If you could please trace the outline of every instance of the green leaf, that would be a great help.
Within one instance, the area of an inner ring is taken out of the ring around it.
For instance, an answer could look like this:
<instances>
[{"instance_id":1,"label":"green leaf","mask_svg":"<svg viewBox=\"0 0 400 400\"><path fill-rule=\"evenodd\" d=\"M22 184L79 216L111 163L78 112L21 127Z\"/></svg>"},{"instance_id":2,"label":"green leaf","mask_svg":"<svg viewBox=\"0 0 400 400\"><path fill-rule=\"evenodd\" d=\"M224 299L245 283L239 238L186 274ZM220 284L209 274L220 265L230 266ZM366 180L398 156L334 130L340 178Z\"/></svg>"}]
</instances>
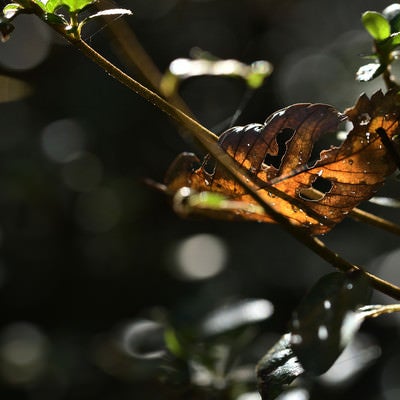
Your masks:
<instances>
[{"instance_id":1,"label":"green leaf","mask_svg":"<svg viewBox=\"0 0 400 400\"><path fill-rule=\"evenodd\" d=\"M352 338L358 329L362 321L355 311L360 306L366 304L371 294L371 289L368 281L364 274L357 271L350 275L337 272L322 277L305 297L293 314L291 325L291 344L295 354L306 371L318 376L328 370Z\"/></svg>"},{"instance_id":2,"label":"green leaf","mask_svg":"<svg viewBox=\"0 0 400 400\"><path fill-rule=\"evenodd\" d=\"M259 390L263 400L273 400L284 391L286 385L288 385L297 377L305 372L298 359L293 352L291 345L291 334L289 333L282 336L279 340L259 362L256 368Z\"/></svg>"},{"instance_id":3,"label":"green leaf","mask_svg":"<svg viewBox=\"0 0 400 400\"><path fill-rule=\"evenodd\" d=\"M19 13L25 9L19 4L13 3L9 3L11 4L7 4L3 9L3 15L7 20L11 20L12 19Z\"/></svg>"},{"instance_id":4,"label":"green leaf","mask_svg":"<svg viewBox=\"0 0 400 400\"><path fill-rule=\"evenodd\" d=\"M394 33L400 31L400 4L396 3L394 3L385 8L382 13L385 18L389 21L391 27L391 31Z\"/></svg>"},{"instance_id":5,"label":"green leaf","mask_svg":"<svg viewBox=\"0 0 400 400\"><path fill-rule=\"evenodd\" d=\"M170 328L166 328L164 334L164 338L167 349L174 355L178 357L182 358L184 354L181 344L174 329Z\"/></svg>"},{"instance_id":6,"label":"green leaf","mask_svg":"<svg viewBox=\"0 0 400 400\"><path fill-rule=\"evenodd\" d=\"M372 80L378 76L384 71L385 67L380 64L381 63L369 63L360 67L356 74L356 80L363 82L371 81Z\"/></svg>"},{"instance_id":7,"label":"green leaf","mask_svg":"<svg viewBox=\"0 0 400 400\"><path fill-rule=\"evenodd\" d=\"M391 46L394 47L400 45L400 32L396 32L389 36L391 37L389 38Z\"/></svg>"},{"instance_id":8,"label":"green leaf","mask_svg":"<svg viewBox=\"0 0 400 400\"><path fill-rule=\"evenodd\" d=\"M74 13L80 11L89 5L95 2L95 0L34 0L34 2L40 6L44 11L50 13L54 13L57 8L65 6L69 9L69 11Z\"/></svg>"},{"instance_id":9,"label":"green leaf","mask_svg":"<svg viewBox=\"0 0 400 400\"><path fill-rule=\"evenodd\" d=\"M381 41L389 37L391 33L391 29L390 24L386 18L381 14L377 12L373 11L366 11L362 16L362 22L365 28L373 38L377 41Z\"/></svg>"}]
</instances>

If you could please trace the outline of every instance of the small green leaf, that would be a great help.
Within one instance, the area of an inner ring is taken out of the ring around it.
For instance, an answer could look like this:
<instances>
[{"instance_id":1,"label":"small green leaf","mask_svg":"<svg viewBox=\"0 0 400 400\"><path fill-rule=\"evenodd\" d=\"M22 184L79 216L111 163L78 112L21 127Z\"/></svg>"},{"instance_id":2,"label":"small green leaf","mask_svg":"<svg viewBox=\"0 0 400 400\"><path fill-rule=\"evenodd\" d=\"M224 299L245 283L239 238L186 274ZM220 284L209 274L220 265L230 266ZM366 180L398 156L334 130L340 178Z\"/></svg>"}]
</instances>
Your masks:
<instances>
[{"instance_id":1,"label":"small green leaf","mask_svg":"<svg viewBox=\"0 0 400 400\"><path fill-rule=\"evenodd\" d=\"M324 373L334 362L357 331L362 321L356 313L356 309L367 302L372 292L368 281L364 274L357 271L350 275L337 272L322 277L305 297L295 311L291 323L291 344L294 352L307 372L317 375Z\"/></svg>"},{"instance_id":2,"label":"small green leaf","mask_svg":"<svg viewBox=\"0 0 400 400\"><path fill-rule=\"evenodd\" d=\"M385 18L389 21L391 27L391 31L394 33L400 31L400 4L396 3L394 3L385 8L382 13Z\"/></svg>"},{"instance_id":3,"label":"small green leaf","mask_svg":"<svg viewBox=\"0 0 400 400\"><path fill-rule=\"evenodd\" d=\"M3 10L3 15L7 20L11 20L12 19L19 13L25 9L19 4L14 3L10 3L5 6Z\"/></svg>"},{"instance_id":4,"label":"small green leaf","mask_svg":"<svg viewBox=\"0 0 400 400\"><path fill-rule=\"evenodd\" d=\"M360 81L361 82L367 82L372 80L378 76L383 72L385 68L379 63L369 63L360 67L356 74L356 80Z\"/></svg>"},{"instance_id":5,"label":"small green leaf","mask_svg":"<svg viewBox=\"0 0 400 400\"><path fill-rule=\"evenodd\" d=\"M174 329L170 328L166 328L164 332L164 341L165 339L166 348L174 355L179 358L183 356L184 352Z\"/></svg>"},{"instance_id":6,"label":"small green leaf","mask_svg":"<svg viewBox=\"0 0 400 400\"><path fill-rule=\"evenodd\" d=\"M396 32L396 33L391 34L389 39L392 47L394 47L400 45L400 32Z\"/></svg>"},{"instance_id":7,"label":"small green leaf","mask_svg":"<svg viewBox=\"0 0 400 400\"><path fill-rule=\"evenodd\" d=\"M286 385L288 385L297 377L304 373L304 370L299 361L293 352L291 345L291 334L289 333L282 336L280 339L259 362L256 368L259 390L263 400L273 400L283 392Z\"/></svg>"},{"instance_id":8,"label":"small green leaf","mask_svg":"<svg viewBox=\"0 0 400 400\"><path fill-rule=\"evenodd\" d=\"M377 41L381 41L389 37L391 33L391 29L390 24L386 18L381 14L377 12L373 11L366 11L362 16L362 22L365 28L373 38Z\"/></svg>"},{"instance_id":9,"label":"small green leaf","mask_svg":"<svg viewBox=\"0 0 400 400\"><path fill-rule=\"evenodd\" d=\"M59 8L64 6L68 8L70 12L76 13L80 11L89 5L95 2L95 0L34 0L34 2L40 6L44 11L49 13L53 13Z\"/></svg>"}]
</instances>

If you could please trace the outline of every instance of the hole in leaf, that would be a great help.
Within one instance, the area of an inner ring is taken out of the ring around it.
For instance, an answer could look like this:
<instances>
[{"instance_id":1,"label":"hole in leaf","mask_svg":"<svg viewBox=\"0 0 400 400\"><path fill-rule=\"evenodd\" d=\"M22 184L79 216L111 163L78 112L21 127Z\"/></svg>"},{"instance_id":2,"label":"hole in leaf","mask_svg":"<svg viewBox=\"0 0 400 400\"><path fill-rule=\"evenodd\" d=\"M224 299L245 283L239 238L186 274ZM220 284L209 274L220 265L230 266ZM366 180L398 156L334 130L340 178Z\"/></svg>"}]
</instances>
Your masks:
<instances>
[{"instance_id":1,"label":"hole in leaf","mask_svg":"<svg viewBox=\"0 0 400 400\"><path fill-rule=\"evenodd\" d=\"M201 166L204 170L204 171L210 175L212 175L215 173L215 169L217 164L215 159L208 155L206 155L203 163Z\"/></svg>"},{"instance_id":2,"label":"hole in leaf","mask_svg":"<svg viewBox=\"0 0 400 400\"><path fill-rule=\"evenodd\" d=\"M326 193L327 193L331 190L333 185L332 182L327 179L320 177L322 176L318 176L314 181L310 187L302 189L299 193L299 195L302 199L310 201L318 201L324 198Z\"/></svg>"},{"instance_id":3,"label":"hole in leaf","mask_svg":"<svg viewBox=\"0 0 400 400\"><path fill-rule=\"evenodd\" d=\"M278 154L274 156L267 153L264 159L264 163L272 166L279 170L282 160L286 152L287 148L287 144L293 136L295 132L293 129L285 128L277 134L276 139L275 139L277 143L278 147Z\"/></svg>"},{"instance_id":4,"label":"hole in leaf","mask_svg":"<svg viewBox=\"0 0 400 400\"><path fill-rule=\"evenodd\" d=\"M327 179L318 176L316 180L312 183L312 187L320 192L325 194L329 192L332 188L333 185L332 182Z\"/></svg>"}]
</instances>

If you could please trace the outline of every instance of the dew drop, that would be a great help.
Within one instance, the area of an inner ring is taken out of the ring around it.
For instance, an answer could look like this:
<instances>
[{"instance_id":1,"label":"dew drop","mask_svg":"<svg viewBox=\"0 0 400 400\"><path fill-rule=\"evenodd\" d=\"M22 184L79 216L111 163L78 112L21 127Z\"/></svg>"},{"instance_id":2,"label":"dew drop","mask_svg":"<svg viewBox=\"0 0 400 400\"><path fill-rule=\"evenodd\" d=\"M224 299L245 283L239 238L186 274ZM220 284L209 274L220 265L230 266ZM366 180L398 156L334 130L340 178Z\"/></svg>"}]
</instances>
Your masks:
<instances>
[{"instance_id":1,"label":"dew drop","mask_svg":"<svg viewBox=\"0 0 400 400\"><path fill-rule=\"evenodd\" d=\"M366 132L365 136L366 136L367 143L371 142L370 141L370 136L371 136L370 132Z\"/></svg>"},{"instance_id":2,"label":"dew drop","mask_svg":"<svg viewBox=\"0 0 400 400\"><path fill-rule=\"evenodd\" d=\"M349 165L353 165L353 162L355 162L351 159L348 160Z\"/></svg>"},{"instance_id":3,"label":"dew drop","mask_svg":"<svg viewBox=\"0 0 400 400\"><path fill-rule=\"evenodd\" d=\"M332 305L330 301L329 300L325 300L323 304L324 304L324 308L328 310L329 309L330 309Z\"/></svg>"}]
</instances>

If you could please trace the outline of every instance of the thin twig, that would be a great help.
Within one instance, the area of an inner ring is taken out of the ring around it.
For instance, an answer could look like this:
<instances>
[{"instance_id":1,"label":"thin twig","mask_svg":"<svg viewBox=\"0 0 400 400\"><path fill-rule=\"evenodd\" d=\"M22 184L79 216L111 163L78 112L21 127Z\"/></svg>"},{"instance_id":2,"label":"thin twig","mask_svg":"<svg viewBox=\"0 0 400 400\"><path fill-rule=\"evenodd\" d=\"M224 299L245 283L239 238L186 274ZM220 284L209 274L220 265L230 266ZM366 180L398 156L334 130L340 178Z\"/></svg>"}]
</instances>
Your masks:
<instances>
[{"instance_id":1,"label":"thin twig","mask_svg":"<svg viewBox=\"0 0 400 400\"><path fill-rule=\"evenodd\" d=\"M361 222L367 223L374 226L378 227L391 233L398 235L400 235L400 225L394 223L385 219L360 209L355 208L350 212L350 216L355 220Z\"/></svg>"}]
</instances>

